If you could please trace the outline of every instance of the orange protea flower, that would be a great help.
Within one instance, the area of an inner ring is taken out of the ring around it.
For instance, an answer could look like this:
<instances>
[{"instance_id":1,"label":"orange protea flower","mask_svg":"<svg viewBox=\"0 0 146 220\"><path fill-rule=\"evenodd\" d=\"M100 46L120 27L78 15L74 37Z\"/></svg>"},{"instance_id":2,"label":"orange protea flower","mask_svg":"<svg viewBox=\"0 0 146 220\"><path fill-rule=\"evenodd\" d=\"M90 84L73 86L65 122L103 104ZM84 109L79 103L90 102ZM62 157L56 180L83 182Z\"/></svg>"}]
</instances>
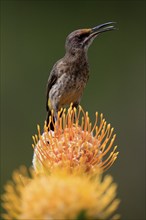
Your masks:
<instances>
[{"instance_id":1,"label":"orange protea flower","mask_svg":"<svg viewBox=\"0 0 146 220\"><path fill-rule=\"evenodd\" d=\"M48 132L50 124L48 126L44 125L44 131L41 136L40 129L38 125L38 135L33 136L33 142L34 152L33 165L36 172L52 172L53 169L57 167L67 168L71 171L74 169L87 172L95 171L99 167L104 171L108 169L113 164L117 157L118 152L116 152L117 146L112 147L116 136L115 133L113 136L113 129L110 124L107 124L102 113L99 117L96 111L96 117L94 125L91 124L90 119L87 112L85 113L80 105L78 110L71 107L67 110L61 110L58 114L58 119L54 125L54 131L50 131ZM53 111L50 120L53 124ZM98 119L100 116L100 121L98 124Z\"/></svg>"},{"instance_id":2,"label":"orange protea flower","mask_svg":"<svg viewBox=\"0 0 146 220\"><path fill-rule=\"evenodd\" d=\"M113 181L112 176L106 176L102 181L101 175L98 171L96 178L90 178L90 174L83 174L79 176L74 173L70 174L65 170L58 169L50 175L38 174L32 173L31 178L28 177L27 171L24 166L20 171L14 172L13 177L13 181L9 182L5 187L5 193L2 197L3 202L2 204L6 212L2 217L3 219L30 220L55 220L60 219L64 220L75 219L73 220L82 219L109 219L109 217L113 216L112 220L113 219L119 219L119 215L113 215L117 208L119 204L119 199L116 199L116 191L117 185Z\"/></svg>"}]
</instances>

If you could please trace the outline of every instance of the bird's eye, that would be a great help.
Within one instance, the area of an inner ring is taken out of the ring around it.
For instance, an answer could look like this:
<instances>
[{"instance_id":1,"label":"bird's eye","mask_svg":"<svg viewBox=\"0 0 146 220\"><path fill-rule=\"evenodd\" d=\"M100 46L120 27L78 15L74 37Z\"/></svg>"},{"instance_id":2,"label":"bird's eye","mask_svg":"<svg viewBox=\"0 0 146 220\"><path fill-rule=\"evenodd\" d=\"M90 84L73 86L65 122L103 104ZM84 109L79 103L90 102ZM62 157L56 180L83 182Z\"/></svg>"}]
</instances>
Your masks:
<instances>
[{"instance_id":1,"label":"bird's eye","mask_svg":"<svg viewBox=\"0 0 146 220\"><path fill-rule=\"evenodd\" d=\"M78 37L79 41L80 40L84 39L84 35L82 34L81 33Z\"/></svg>"},{"instance_id":2,"label":"bird's eye","mask_svg":"<svg viewBox=\"0 0 146 220\"><path fill-rule=\"evenodd\" d=\"M83 40L85 38L85 34L80 34L78 37L79 40Z\"/></svg>"},{"instance_id":3,"label":"bird's eye","mask_svg":"<svg viewBox=\"0 0 146 220\"><path fill-rule=\"evenodd\" d=\"M82 41L83 40L89 35L87 33L83 33L79 35L78 34L78 39Z\"/></svg>"}]
</instances>

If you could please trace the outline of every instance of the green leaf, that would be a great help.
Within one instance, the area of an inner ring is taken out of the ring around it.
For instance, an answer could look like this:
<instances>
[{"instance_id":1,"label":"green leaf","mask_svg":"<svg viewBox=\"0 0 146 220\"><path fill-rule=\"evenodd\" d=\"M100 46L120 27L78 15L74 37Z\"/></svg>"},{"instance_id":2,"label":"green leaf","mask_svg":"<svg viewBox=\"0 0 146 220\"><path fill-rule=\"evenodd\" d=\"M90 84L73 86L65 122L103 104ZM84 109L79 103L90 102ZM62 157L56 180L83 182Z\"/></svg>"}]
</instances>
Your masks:
<instances>
[{"instance_id":1,"label":"green leaf","mask_svg":"<svg viewBox=\"0 0 146 220\"><path fill-rule=\"evenodd\" d=\"M86 210L82 210L78 215L76 219L77 220L88 220L86 216Z\"/></svg>"}]
</instances>

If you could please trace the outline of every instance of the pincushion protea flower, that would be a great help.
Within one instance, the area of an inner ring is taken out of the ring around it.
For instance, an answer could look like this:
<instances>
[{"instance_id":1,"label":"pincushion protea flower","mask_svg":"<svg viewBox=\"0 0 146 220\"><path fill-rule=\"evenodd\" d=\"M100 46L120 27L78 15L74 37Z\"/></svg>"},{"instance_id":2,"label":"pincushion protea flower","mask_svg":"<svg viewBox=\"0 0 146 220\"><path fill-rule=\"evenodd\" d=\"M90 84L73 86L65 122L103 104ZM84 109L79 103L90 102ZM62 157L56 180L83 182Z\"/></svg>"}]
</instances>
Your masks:
<instances>
[{"instance_id":1,"label":"pincushion protea flower","mask_svg":"<svg viewBox=\"0 0 146 220\"><path fill-rule=\"evenodd\" d=\"M27 170L23 166L20 171L15 171L13 175L13 181L9 182L5 187L5 194L2 196L3 204L2 204L5 209L7 213L2 215L3 219L28 220L32 219L35 220L60 220L67 219L65 220L90 219L111 219L119 219L119 215L113 215L119 204L119 200L115 198L116 196L116 190L117 186L113 181L111 176L107 176L102 180L100 172L97 173L96 177L89 176L91 174L83 173L79 176L76 172L72 172L72 174L65 169L64 170L58 169L54 171L51 175L46 175L42 174L36 175L36 173L32 173L31 177L32 178L28 177Z\"/></svg>"},{"instance_id":2,"label":"pincushion protea flower","mask_svg":"<svg viewBox=\"0 0 146 220\"><path fill-rule=\"evenodd\" d=\"M116 135L113 135L113 129L110 124L107 124L101 113L100 118L100 122L98 123L99 117L96 111L96 117L94 125L91 124L90 119L87 112L85 113L80 105L78 110L71 106L66 113L65 109L62 113L62 109L58 114L58 119L54 125L54 131L50 131L48 132L50 124L48 126L44 125L44 131L41 136L40 129L38 125L38 135L33 136L34 145L33 143L34 152L33 165L36 172L52 172L53 169L57 167L65 168L66 167L71 171L74 169L87 172L91 172L96 170L99 166L102 171L109 169L116 159L119 152L116 152L117 146L113 147L113 143L115 139ZM52 113L52 117L50 117L50 123L53 122L53 111Z\"/></svg>"}]
</instances>

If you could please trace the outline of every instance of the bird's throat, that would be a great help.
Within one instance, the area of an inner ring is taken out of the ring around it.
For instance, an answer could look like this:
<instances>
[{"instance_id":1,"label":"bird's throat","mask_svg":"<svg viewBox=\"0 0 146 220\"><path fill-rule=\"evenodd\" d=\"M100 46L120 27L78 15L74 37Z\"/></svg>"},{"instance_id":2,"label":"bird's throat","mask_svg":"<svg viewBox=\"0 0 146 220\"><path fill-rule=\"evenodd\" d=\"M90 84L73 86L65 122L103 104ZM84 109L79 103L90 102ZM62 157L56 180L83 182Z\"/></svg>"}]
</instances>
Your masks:
<instances>
[{"instance_id":1,"label":"bird's throat","mask_svg":"<svg viewBox=\"0 0 146 220\"><path fill-rule=\"evenodd\" d=\"M68 51L67 51L64 58L65 58L66 62L70 63L74 63L75 65L77 64L78 66L78 64L82 66L83 65L86 63L88 63L88 61L87 52L84 50L72 49L74 50Z\"/></svg>"}]
</instances>

